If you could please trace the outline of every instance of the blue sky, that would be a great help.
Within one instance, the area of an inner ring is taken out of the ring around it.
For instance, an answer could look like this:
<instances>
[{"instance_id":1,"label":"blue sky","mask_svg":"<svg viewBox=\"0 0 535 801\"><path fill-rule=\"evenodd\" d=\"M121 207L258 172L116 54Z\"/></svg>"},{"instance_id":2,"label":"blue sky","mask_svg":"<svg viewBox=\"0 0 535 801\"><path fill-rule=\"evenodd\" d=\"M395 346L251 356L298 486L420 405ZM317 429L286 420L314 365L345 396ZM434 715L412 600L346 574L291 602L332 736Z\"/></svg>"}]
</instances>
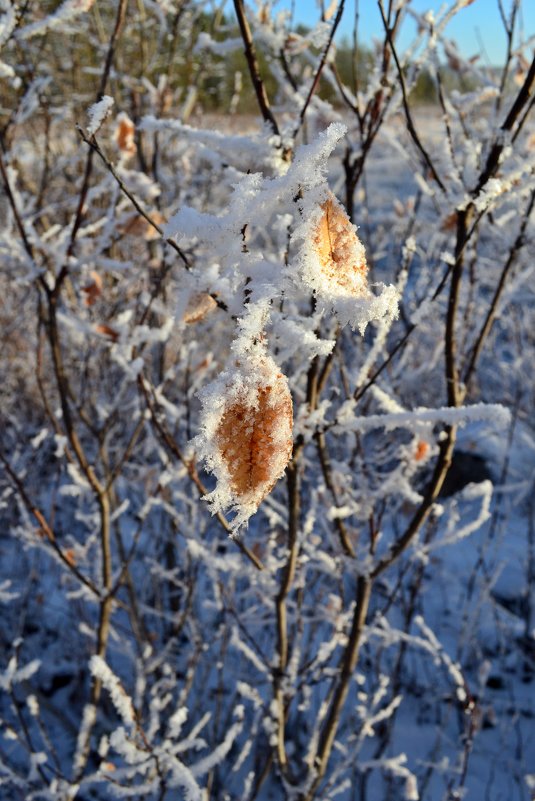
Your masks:
<instances>
[{"instance_id":1,"label":"blue sky","mask_svg":"<svg viewBox=\"0 0 535 801\"><path fill-rule=\"evenodd\" d=\"M484 61L494 64L502 63L505 55L506 41L498 7L498 0L475 0L471 5L461 10L447 28L447 36L456 42L463 56L469 57L481 51L481 43L487 56ZM380 35L382 28L376 0L359 0L359 40L365 43ZM294 0L296 21L311 25L318 19L318 3L314 0ZM535 0L523 0L521 14L518 19L522 22L525 36L535 36ZM352 36L355 11L355 0L346 0L346 5L340 28L341 35ZM441 8L450 8L452 1L445 3L438 0L413 0L412 7L420 13L432 9L436 16ZM415 26L411 19L407 19L399 41L402 47L407 44L415 30ZM280 0L273 3L275 10L290 9L293 0ZM513 0L503 0L504 7L508 14ZM329 0L325 0L325 6L329 7ZM531 53L526 54L529 59Z\"/></svg>"}]
</instances>

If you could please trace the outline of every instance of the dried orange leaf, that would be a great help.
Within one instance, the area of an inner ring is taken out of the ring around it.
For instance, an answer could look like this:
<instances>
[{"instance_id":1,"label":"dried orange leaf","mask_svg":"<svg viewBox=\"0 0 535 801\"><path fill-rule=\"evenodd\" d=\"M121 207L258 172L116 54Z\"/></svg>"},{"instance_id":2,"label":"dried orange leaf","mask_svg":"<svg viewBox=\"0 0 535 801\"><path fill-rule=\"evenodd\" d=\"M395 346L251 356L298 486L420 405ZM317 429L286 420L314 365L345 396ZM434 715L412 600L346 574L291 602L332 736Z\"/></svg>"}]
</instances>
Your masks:
<instances>
[{"instance_id":1,"label":"dried orange leaf","mask_svg":"<svg viewBox=\"0 0 535 801\"><path fill-rule=\"evenodd\" d=\"M159 232L154 226L147 222L144 237L146 241L152 241L157 240L161 238L161 234ZM157 225L161 227L166 224L166 220L162 214L157 210L152 212L150 216L152 221Z\"/></svg>"},{"instance_id":2,"label":"dried orange leaf","mask_svg":"<svg viewBox=\"0 0 535 801\"><path fill-rule=\"evenodd\" d=\"M429 444L423 440L419 440L416 446L414 457L415 461L421 461L425 459L428 454L429 450Z\"/></svg>"},{"instance_id":3,"label":"dried orange leaf","mask_svg":"<svg viewBox=\"0 0 535 801\"><path fill-rule=\"evenodd\" d=\"M332 194L326 202L322 204L322 214L314 232L314 245L320 264L323 277L330 286L331 291L357 296L362 295L366 288L366 278L367 268L364 248L357 235L355 226L351 222L342 206Z\"/></svg>"},{"instance_id":4,"label":"dried orange leaf","mask_svg":"<svg viewBox=\"0 0 535 801\"><path fill-rule=\"evenodd\" d=\"M130 157L136 154L137 148L134 140L135 128L133 121L128 116L126 113L122 112L117 117L117 127L115 131L115 140L117 145L124 155Z\"/></svg>"},{"instance_id":5,"label":"dried orange leaf","mask_svg":"<svg viewBox=\"0 0 535 801\"><path fill-rule=\"evenodd\" d=\"M227 407L216 431L216 443L229 475L231 488L236 497L245 501L253 501L258 506L263 499L272 489L289 461L292 449L292 402L285 378L279 374L275 383L257 388L255 403L248 399L238 400ZM282 421L286 435L282 443L279 435L274 437L274 432L280 427Z\"/></svg>"},{"instance_id":6,"label":"dried orange leaf","mask_svg":"<svg viewBox=\"0 0 535 801\"><path fill-rule=\"evenodd\" d=\"M100 334L108 338L114 342L118 341L119 337L119 333L114 329L110 326L106 324L96 324L95 327L95 331Z\"/></svg>"},{"instance_id":7,"label":"dried orange leaf","mask_svg":"<svg viewBox=\"0 0 535 801\"><path fill-rule=\"evenodd\" d=\"M147 241L151 241L161 238L158 230L141 215L135 213L130 215L122 223L118 225L117 230L124 235L126 235L143 238ZM156 210L150 214L151 221L160 226L164 225L166 221L162 214Z\"/></svg>"},{"instance_id":8,"label":"dried orange leaf","mask_svg":"<svg viewBox=\"0 0 535 801\"><path fill-rule=\"evenodd\" d=\"M187 305L183 318L183 322L187 324L192 324L202 320L216 308L217 304L213 297L207 293L195 293L190 299Z\"/></svg>"},{"instance_id":9,"label":"dried orange leaf","mask_svg":"<svg viewBox=\"0 0 535 801\"><path fill-rule=\"evenodd\" d=\"M84 287L82 287L82 292L84 292L84 303L86 306L90 306L94 305L99 296L102 294L102 277L95 271L91 271L90 275L92 279L92 281Z\"/></svg>"},{"instance_id":10,"label":"dried orange leaf","mask_svg":"<svg viewBox=\"0 0 535 801\"><path fill-rule=\"evenodd\" d=\"M348 324L364 333L369 322L383 318L393 318L397 317L398 293L395 287L378 284L379 294L370 290L367 281L367 268L365 250L357 235L356 226L352 223L343 207L330 191L319 206L316 198L306 199L303 208L304 224L296 229L294 238L303 240L303 244L297 255L301 279L306 287L313 291L322 308L333 310L342 326Z\"/></svg>"},{"instance_id":11,"label":"dried orange leaf","mask_svg":"<svg viewBox=\"0 0 535 801\"><path fill-rule=\"evenodd\" d=\"M456 229L457 225L457 218L458 216L456 211L453 211L445 217L442 221L440 226L442 231L452 231Z\"/></svg>"},{"instance_id":12,"label":"dried orange leaf","mask_svg":"<svg viewBox=\"0 0 535 801\"><path fill-rule=\"evenodd\" d=\"M206 498L212 502L214 512L233 507L238 511L231 525L236 532L258 508L263 499L268 495L284 472L292 453L293 440L292 436L293 416L292 400L286 377L279 371L274 361L265 352L260 362L243 363L225 372L211 385L202 391L203 413L202 419L203 435L197 438L196 444L209 469L217 476L216 489Z\"/></svg>"}]
</instances>

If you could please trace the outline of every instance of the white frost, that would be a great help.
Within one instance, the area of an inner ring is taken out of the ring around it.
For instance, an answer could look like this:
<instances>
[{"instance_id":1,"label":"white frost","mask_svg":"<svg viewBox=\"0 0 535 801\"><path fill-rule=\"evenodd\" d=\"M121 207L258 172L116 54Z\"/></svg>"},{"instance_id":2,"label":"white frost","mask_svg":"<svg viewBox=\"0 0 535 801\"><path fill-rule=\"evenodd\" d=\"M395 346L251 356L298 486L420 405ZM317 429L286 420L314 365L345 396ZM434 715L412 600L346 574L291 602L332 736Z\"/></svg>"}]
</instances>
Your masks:
<instances>
[{"instance_id":1,"label":"white frost","mask_svg":"<svg viewBox=\"0 0 535 801\"><path fill-rule=\"evenodd\" d=\"M92 136L96 134L102 125L105 119L109 113L114 103L114 99L110 96L104 95L101 100L90 106L87 113L89 122L86 129L88 136Z\"/></svg>"},{"instance_id":2,"label":"white frost","mask_svg":"<svg viewBox=\"0 0 535 801\"><path fill-rule=\"evenodd\" d=\"M135 722L135 716L132 701L126 693L119 680L100 656L94 655L90 661L90 668L92 675L100 680L110 695L115 708L125 724L133 726Z\"/></svg>"},{"instance_id":3,"label":"white frost","mask_svg":"<svg viewBox=\"0 0 535 801\"><path fill-rule=\"evenodd\" d=\"M33 23L28 24L18 31L17 38L24 39L28 39L34 36L43 34L50 30L57 29L70 22L85 12L89 11L95 0L66 0L56 11Z\"/></svg>"}]
</instances>

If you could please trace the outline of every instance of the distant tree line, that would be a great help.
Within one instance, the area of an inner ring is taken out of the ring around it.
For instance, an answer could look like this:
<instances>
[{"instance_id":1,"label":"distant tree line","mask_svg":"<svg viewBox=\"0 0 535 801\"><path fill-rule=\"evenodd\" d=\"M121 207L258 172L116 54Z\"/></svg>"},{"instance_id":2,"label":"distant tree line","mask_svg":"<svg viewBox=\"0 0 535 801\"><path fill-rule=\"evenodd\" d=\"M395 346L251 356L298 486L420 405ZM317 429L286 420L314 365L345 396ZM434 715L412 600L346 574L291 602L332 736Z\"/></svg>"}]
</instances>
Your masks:
<instances>
[{"instance_id":1,"label":"distant tree line","mask_svg":"<svg viewBox=\"0 0 535 801\"><path fill-rule=\"evenodd\" d=\"M166 37L146 37L141 23L137 35L124 43L120 56L122 69L129 74L129 97L122 97L123 103L131 108L134 118L144 113L146 91L160 92L162 113L178 104L182 106L186 117L194 110L245 113L255 108L256 99L248 74L242 42L220 54L212 48L199 47L198 34L207 33L214 45L239 38L239 30L234 20L219 11L212 15L197 11L191 23L196 33L189 40L182 36L183 18L177 15L176 25ZM74 101L73 108L83 110L92 96L94 76L102 64L109 31L113 27L112 8L105 4L95 4L92 15L87 20L88 30L73 31L68 39L52 29L42 43L41 59L47 64L48 78L46 93L49 98L55 94L59 100L68 88ZM336 45L334 63L325 69L316 95L338 108L343 104L333 74L337 73L339 81L354 92L365 90L381 56L370 47L361 43L355 45L345 36ZM299 75L302 66L295 63L308 57L297 49L291 59L281 51L279 64L266 58L261 45L258 49L258 60L268 95L276 99L281 86L275 74L280 69L293 69ZM0 114L16 102L15 94L24 95L33 81L36 65L29 62L28 52L22 52L17 70L20 80L18 89L3 82L0 86ZM414 103L429 104L437 102L436 82L424 65L411 85L410 98ZM467 77L461 69L446 63L441 71L444 90L472 91L478 87L472 74ZM299 24L289 36L306 38L311 29ZM58 6L58 2L42 2L41 12L44 17ZM126 92L124 85L114 87L117 100ZM314 46L306 47L308 55L320 52Z\"/></svg>"}]
</instances>

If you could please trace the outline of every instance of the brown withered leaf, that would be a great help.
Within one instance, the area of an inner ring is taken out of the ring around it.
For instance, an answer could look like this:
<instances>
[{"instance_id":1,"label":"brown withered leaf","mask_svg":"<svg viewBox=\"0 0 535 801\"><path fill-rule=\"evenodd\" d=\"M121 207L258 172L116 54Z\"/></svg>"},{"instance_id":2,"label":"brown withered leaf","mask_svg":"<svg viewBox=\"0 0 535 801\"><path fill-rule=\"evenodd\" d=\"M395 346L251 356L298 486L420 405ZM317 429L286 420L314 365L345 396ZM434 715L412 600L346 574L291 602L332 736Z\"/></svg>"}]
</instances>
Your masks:
<instances>
[{"instance_id":1,"label":"brown withered leaf","mask_svg":"<svg viewBox=\"0 0 535 801\"><path fill-rule=\"evenodd\" d=\"M92 279L92 281L81 289L84 294L84 304L89 307L95 304L98 298L102 293L102 289L103 285L101 276L95 271L91 271L90 275Z\"/></svg>"},{"instance_id":2,"label":"brown withered leaf","mask_svg":"<svg viewBox=\"0 0 535 801\"><path fill-rule=\"evenodd\" d=\"M115 329L110 326L106 324L96 324L95 327L95 331L100 334L104 336L114 342L117 342L119 338L119 333Z\"/></svg>"},{"instance_id":3,"label":"brown withered leaf","mask_svg":"<svg viewBox=\"0 0 535 801\"><path fill-rule=\"evenodd\" d=\"M319 259L323 275L330 283L346 294L353 295L361 295L367 272L367 267L364 249L356 233L355 227L351 222L342 206L332 194L322 205L323 213L316 227L314 234L314 246Z\"/></svg>"},{"instance_id":4,"label":"brown withered leaf","mask_svg":"<svg viewBox=\"0 0 535 801\"><path fill-rule=\"evenodd\" d=\"M458 216L456 210L447 215L441 222L440 227L442 231L452 231L456 229L457 225Z\"/></svg>"},{"instance_id":5,"label":"brown withered leaf","mask_svg":"<svg viewBox=\"0 0 535 801\"><path fill-rule=\"evenodd\" d=\"M129 216L122 223L117 226L117 229L121 234L145 239L147 241L151 241L161 238L156 228L152 225L140 214L134 213ZM162 226L166 221L160 211L156 210L150 214L151 219L158 225Z\"/></svg>"},{"instance_id":6,"label":"brown withered leaf","mask_svg":"<svg viewBox=\"0 0 535 801\"><path fill-rule=\"evenodd\" d=\"M455 53L451 52L447 52L447 62L450 69L455 72L460 72L462 67L462 63Z\"/></svg>"},{"instance_id":7,"label":"brown withered leaf","mask_svg":"<svg viewBox=\"0 0 535 801\"><path fill-rule=\"evenodd\" d=\"M135 128L133 121L129 118L127 114L123 112L118 115L117 120L117 127L115 131L115 140L120 150L129 157L134 155L137 151L137 147L134 140Z\"/></svg>"},{"instance_id":8,"label":"brown withered leaf","mask_svg":"<svg viewBox=\"0 0 535 801\"><path fill-rule=\"evenodd\" d=\"M415 461L419 462L423 460L427 457L429 450L429 444L423 440L419 440L416 446L414 456Z\"/></svg>"},{"instance_id":9,"label":"brown withered leaf","mask_svg":"<svg viewBox=\"0 0 535 801\"><path fill-rule=\"evenodd\" d=\"M183 316L183 321L187 324L193 324L202 320L216 308L217 304L213 297L207 293L196 293L190 298Z\"/></svg>"},{"instance_id":10,"label":"brown withered leaf","mask_svg":"<svg viewBox=\"0 0 535 801\"><path fill-rule=\"evenodd\" d=\"M225 410L216 431L216 445L228 472L232 492L240 504L253 504L257 506L269 494L284 471L292 453L293 442L292 435L293 413L292 399L285 376L278 372L270 383L257 386L255 402L251 402L251 396L233 401Z\"/></svg>"}]
</instances>

